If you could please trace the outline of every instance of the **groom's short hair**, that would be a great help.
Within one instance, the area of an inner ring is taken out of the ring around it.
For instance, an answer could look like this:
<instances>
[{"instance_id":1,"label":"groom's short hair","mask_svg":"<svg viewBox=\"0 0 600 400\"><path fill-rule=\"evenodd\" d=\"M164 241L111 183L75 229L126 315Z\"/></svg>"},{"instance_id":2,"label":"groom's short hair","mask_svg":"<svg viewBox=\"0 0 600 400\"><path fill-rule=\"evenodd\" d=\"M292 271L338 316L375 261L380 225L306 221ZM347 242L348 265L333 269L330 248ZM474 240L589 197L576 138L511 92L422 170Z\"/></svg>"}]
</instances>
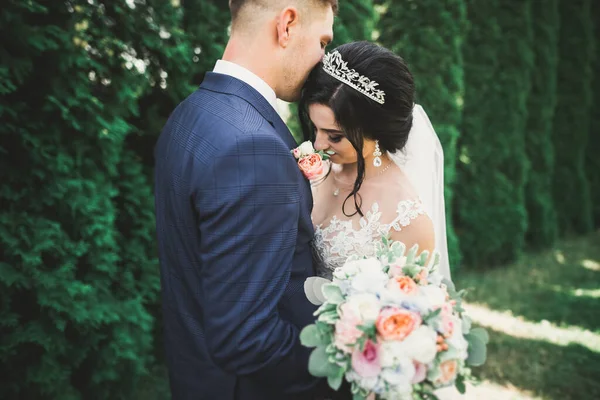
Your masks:
<instances>
[{"instance_id":1,"label":"groom's short hair","mask_svg":"<svg viewBox=\"0 0 600 400\"><path fill-rule=\"evenodd\" d=\"M232 20L235 23L244 8L251 6L264 9L268 9L273 6L283 6L286 1L284 0L229 0L229 4ZM308 6L325 6L330 5L332 8L334 13L337 13L338 5L338 0L287 0L288 3L303 3Z\"/></svg>"}]
</instances>

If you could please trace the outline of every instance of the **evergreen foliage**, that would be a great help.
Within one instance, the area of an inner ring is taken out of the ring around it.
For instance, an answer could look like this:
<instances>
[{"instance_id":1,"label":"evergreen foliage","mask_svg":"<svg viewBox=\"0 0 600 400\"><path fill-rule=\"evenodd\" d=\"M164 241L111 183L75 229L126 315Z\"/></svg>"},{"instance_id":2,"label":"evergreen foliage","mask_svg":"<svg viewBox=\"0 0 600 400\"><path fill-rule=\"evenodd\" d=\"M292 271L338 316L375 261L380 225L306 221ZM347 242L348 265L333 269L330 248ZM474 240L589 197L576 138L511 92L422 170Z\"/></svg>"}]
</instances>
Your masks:
<instances>
[{"instance_id":1,"label":"evergreen foliage","mask_svg":"<svg viewBox=\"0 0 600 400\"><path fill-rule=\"evenodd\" d=\"M465 0L452 0L441 3L435 0L427 0L416 2L408 6L405 1L393 0L383 3L385 10L382 14L379 26L380 32L379 41L407 61L416 81L417 103L421 104L428 114L444 148L445 171L444 171L448 242L451 265L454 269L460 262L460 253L457 238L454 232L452 221L453 187L455 181L456 147L461 122L464 91L464 82L462 48L467 26Z\"/></svg>"},{"instance_id":2,"label":"evergreen foliage","mask_svg":"<svg viewBox=\"0 0 600 400\"><path fill-rule=\"evenodd\" d=\"M464 48L465 60L465 99L463 123L459 144L458 178L454 206L457 231L463 256L469 265L480 266L498 265L515 259L523 248L527 223L525 203L525 190L527 166L525 147L525 129L527 121L527 104L533 67L531 8L531 1L508 2L468 0L468 13L471 26Z\"/></svg>"},{"instance_id":3,"label":"evergreen foliage","mask_svg":"<svg viewBox=\"0 0 600 400\"><path fill-rule=\"evenodd\" d=\"M73 1L69 2L13 1L3 6L0 26L2 41L0 78L0 113L4 122L0 126L0 276L2 340L0 347L1 398L52 399L89 399L130 398L138 381L152 363L154 320L151 312L157 307L159 284L154 238L152 186L138 156L128 146L128 136L140 131L130 123L139 117L138 99L161 85L165 62L174 62L192 53L181 28L183 12L176 2L148 1L130 7L120 2Z\"/></svg>"},{"instance_id":4,"label":"evergreen foliage","mask_svg":"<svg viewBox=\"0 0 600 400\"><path fill-rule=\"evenodd\" d=\"M595 228L600 228L600 157L597 150L600 146L600 113L597 109L597 106L600 102L600 2L597 1L592 3L592 19L594 23L594 38L593 36L594 50L593 85L592 87L593 97L592 107L590 108L591 126L587 148L586 159L586 170L588 179L590 183L590 187L592 203L593 223Z\"/></svg>"},{"instance_id":5,"label":"evergreen foliage","mask_svg":"<svg viewBox=\"0 0 600 400\"><path fill-rule=\"evenodd\" d=\"M561 233L584 233L592 230L592 209L589 183L586 176L585 165L586 150L590 131L592 96L593 33L590 0L574 0L559 2L560 22L558 80L558 103L554 119L553 141L555 150L555 169L553 183L553 194Z\"/></svg>"},{"instance_id":6,"label":"evergreen foliage","mask_svg":"<svg viewBox=\"0 0 600 400\"><path fill-rule=\"evenodd\" d=\"M557 83L559 16L558 8L559 0L551 0L544 2L532 2L532 10L534 35L535 71L532 77L532 88L528 103L528 121L525 135L527 154L531 167L526 188L526 200L528 216L528 224L527 243L534 248L542 248L551 246L556 240L558 233L558 225L556 212L554 206L552 185L554 165L554 147L552 143L552 124L557 101Z\"/></svg>"}]
</instances>

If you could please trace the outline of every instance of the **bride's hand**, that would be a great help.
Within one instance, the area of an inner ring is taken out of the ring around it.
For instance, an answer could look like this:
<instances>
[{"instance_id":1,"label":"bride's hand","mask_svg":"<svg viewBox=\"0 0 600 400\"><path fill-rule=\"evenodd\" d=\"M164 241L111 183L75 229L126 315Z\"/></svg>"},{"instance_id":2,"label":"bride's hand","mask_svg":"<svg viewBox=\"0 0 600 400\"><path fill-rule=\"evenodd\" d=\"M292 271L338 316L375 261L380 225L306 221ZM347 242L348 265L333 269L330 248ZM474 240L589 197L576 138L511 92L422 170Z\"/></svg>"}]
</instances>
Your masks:
<instances>
[{"instance_id":1,"label":"bride's hand","mask_svg":"<svg viewBox=\"0 0 600 400\"><path fill-rule=\"evenodd\" d=\"M376 398L374 393L372 393L368 395L366 399L367 400L375 400Z\"/></svg>"}]
</instances>

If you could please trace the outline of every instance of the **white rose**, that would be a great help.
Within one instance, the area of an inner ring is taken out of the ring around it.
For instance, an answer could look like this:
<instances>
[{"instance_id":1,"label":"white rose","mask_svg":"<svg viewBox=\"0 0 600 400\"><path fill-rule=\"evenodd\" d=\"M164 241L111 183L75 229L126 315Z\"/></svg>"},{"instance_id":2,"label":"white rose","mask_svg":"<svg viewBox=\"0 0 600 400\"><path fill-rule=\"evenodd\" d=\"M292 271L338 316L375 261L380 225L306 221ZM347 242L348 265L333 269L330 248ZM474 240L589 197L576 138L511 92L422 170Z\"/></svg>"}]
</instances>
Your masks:
<instances>
[{"instance_id":1,"label":"white rose","mask_svg":"<svg viewBox=\"0 0 600 400\"><path fill-rule=\"evenodd\" d=\"M423 364L427 364L433 360L437 353L437 347L436 343L437 335L435 331L428 327L422 325L411 333L402 343L406 353L411 359Z\"/></svg>"},{"instance_id":2,"label":"white rose","mask_svg":"<svg viewBox=\"0 0 600 400\"><path fill-rule=\"evenodd\" d=\"M364 321L375 321L378 317L381 306L379 299L374 294L366 293L359 293L350 297L346 303L345 302L345 307L348 307L350 309Z\"/></svg>"},{"instance_id":3,"label":"white rose","mask_svg":"<svg viewBox=\"0 0 600 400\"><path fill-rule=\"evenodd\" d=\"M404 275L403 270L404 266L406 265L407 257L403 256L399 257L397 257L393 262L389 264L390 266L389 270L388 271L389 276L392 277Z\"/></svg>"},{"instance_id":4,"label":"white rose","mask_svg":"<svg viewBox=\"0 0 600 400\"><path fill-rule=\"evenodd\" d=\"M446 293L439 287L433 285L421 286L421 292L427 299L431 307L441 307L446 301Z\"/></svg>"},{"instance_id":5,"label":"white rose","mask_svg":"<svg viewBox=\"0 0 600 400\"><path fill-rule=\"evenodd\" d=\"M359 272L370 271L382 271L382 265L378 259L374 258L369 258L365 259L359 259L355 260L347 261L343 267L344 271L351 271L355 273Z\"/></svg>"},{"instance_id":6,"label":"white rose","mask_svg":"<svg viewBox=\"0 0 600 400\"><path fill-rule=\"evenodd\" d=\"M310 141L304 141L299 147L301 153L301 157L309 155L315 152L313 145Z\"/></svg>"},{"instance_id":7,"label":"white rose","mask_svg":"<svg viewBox=\"0 0 600 400\"><path fill-rule=\"evenodd\" d=\"M377 386L379 377L375 377L367 378L359 377L356 381L359 385L361 387L367 390L367 391L371 391Z\"/></svg>"},{"instance_id":8,"label":"white rose","mask_svg":"<svg viewBox=\"0 0 600 400\"><path fill-rule=\"evenodd\" d=\"M454 322L454 329L451 337L447 339L447 343L451 349L455 350L459 353L458 357L461 359L466 359L468 356L468 343L463 334L461 323L459 319L453 316Z\"/></svg>"},{"instance_id":9,"label":"white rose","mask_svg":"<svg viewBox=\"0 0 600 400\"><path fill-rule=\"evenodd\" d=\"M353 277L351 285L352 289L358 292L364 292L371 293L375 294L382 291L385 287L388 280L387 275L381 270L373 269L371 270L364 270L360 272Z\"/></svg>"},{"instance_id":10,"label":"white rose","mask_svg":"<svg viewBox=\"0 0 600 400\"><path fill-rule=\"evenodd\" d=\"M391 385L395 386L394 391L411 392L411 382L416 372L414 364L411 359L405 357L398 360L392 368L385 368L382 370L381 377Z\"/></svg>"},{"instance_id":11,"label":"white rose","mask_svg":"<svg viewBox=\"0 0 600 400\"><path fill-rule=\"evenodd\" d=\"M396 348L401 346L400 342L394 341L384 341L381 345L379 354L380 358L380 365L384 368L388 367L392 367L396 364L397 360L396 354L398 353Z\"/></svg>"}]
</instances>

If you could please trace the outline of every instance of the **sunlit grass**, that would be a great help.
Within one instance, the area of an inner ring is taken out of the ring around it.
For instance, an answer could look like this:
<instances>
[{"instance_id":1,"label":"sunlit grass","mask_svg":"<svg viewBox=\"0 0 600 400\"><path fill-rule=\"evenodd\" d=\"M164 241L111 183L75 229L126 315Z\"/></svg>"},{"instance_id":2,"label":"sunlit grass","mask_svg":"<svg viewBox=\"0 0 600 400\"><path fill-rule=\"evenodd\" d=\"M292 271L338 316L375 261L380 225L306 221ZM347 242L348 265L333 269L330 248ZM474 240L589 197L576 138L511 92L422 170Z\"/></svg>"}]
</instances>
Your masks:
<instances>
[{"instance_id":1,"label":"sunlit grass","mask_svg":"<svg viewBox=\"0 0 600 400\"><path fill-rule=\"evenodd\" d=\"M576 327L562 328L545 320L538 322L527 321L521 317L515 317L510 311L498 312L477 304L466 304L465 309L477 325L484 326L514 337L519 338L539 340L562 346L566 346L570 344L577 344L587 348L593 351L600 352L600 335L592 332L588 330Z\"/></svg>"},{"instance_id":2,"label":"sunlit grass","mask_svg":"<svg viewBox=\"0 0 600 400\"><path fill-rule=\"evenodd\" d=\"M600 398L600 232L587 237L561 242L553 250L527 256L513 265L493 270L455 273L456 287L468 289L466 308L476 324L484 326L489 330L491 338L487 363L483 367L473 369L489 388L485 395L481 391L483 386L472 391L467 399L555 399L560 400Z\"/></svg>"}]
</instances>

